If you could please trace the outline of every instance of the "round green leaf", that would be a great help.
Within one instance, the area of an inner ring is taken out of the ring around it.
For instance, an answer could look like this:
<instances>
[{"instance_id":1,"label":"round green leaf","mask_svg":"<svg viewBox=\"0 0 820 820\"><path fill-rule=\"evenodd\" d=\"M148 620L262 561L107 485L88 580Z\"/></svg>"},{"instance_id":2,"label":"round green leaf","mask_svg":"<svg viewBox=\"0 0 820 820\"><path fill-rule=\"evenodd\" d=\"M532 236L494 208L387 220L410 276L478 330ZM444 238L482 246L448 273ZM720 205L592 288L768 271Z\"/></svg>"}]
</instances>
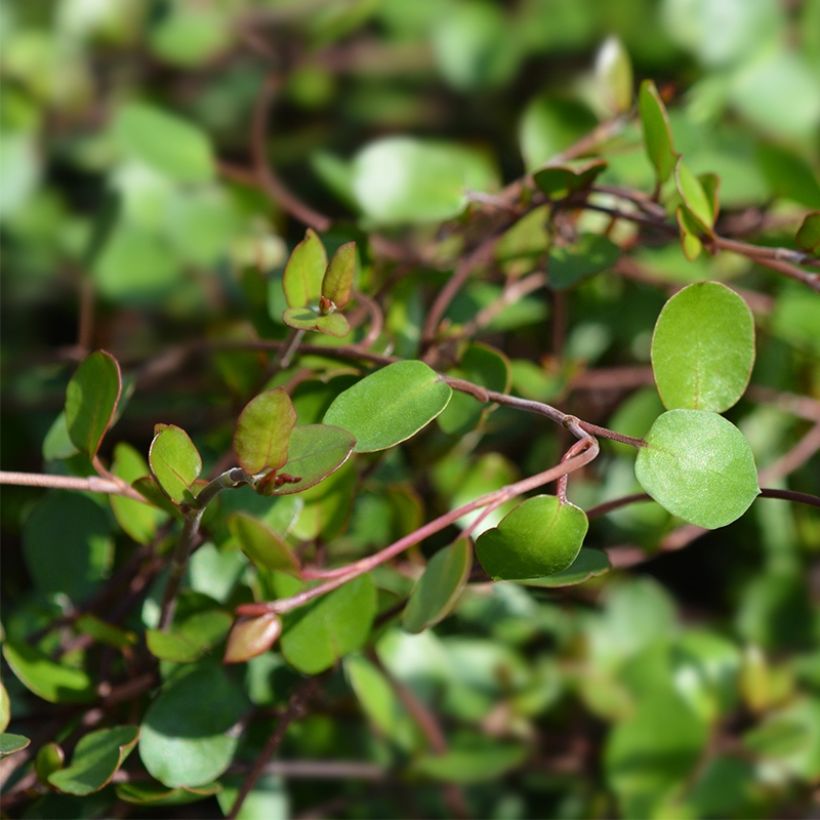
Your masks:
<instances>
[{"instance_id":1,"label":"round green leaf","mask_svg":"<svg viewBox=\"0 0 820 820\"><path fill-rule=\"evenodd\" d=\"M53 703L86 702L95 698L93 682L84 670L64 665L53 660L45 653L30 645L6 641L3 647L3 655L17 678L28 689L42 699Z\"/></svg>"},{"instance_id":2,"label":"round green leaf","mask_svg":"<svg viewBox=\"0 0 820 820\"><path fill-rule=\"evenodd\" d=\"M287 461L278 473L279 476L289 476L288 480L276 486L275 481L266 484L264 493L274 495L287 495L301 492L317 484L340 468L347 460L353 451L356 441L347 430L338 427L322 424L299 426L293 430L289 444Z\"/></svg>"},{"instance_id":3,"label":"round green leaf","mask_svg":"<svg viewBox=\"0 0 820 820\"><path fill-rule=\"evenodd\" d=\"M405 630L412 633L419 633L441 621L452 611L469 577L472 565L472 548L468 539L462 538L436 553L429 562L423 574L414 587L402 617L402 625Z\"/></svg>"},{"instance_id":4,"label":"round green leaf","mask_svg":"<svg viewBox=\"0 0 820 820\"><path fill-rule=\"evenodd\" d=\"M713 412L681 409L666 412L655 421L646 438L647 446L640 449L636 463L636 477L645 491L668 511L693 524L709 529L726 526L741 516L758 495L757 472L752 451L746 438L731 422Z\"/></svg>"},{"instance_id":5,"label":"round green leaf","mask_svg":"<svg viewBox=\"0 0 820 820\"><path fill-rule=\"evenodd\" d=\"M135 726L120 726L112 728L99 730L86 735L77 743L70 766L51 773L48 777L48 782L62 792L82 796L98 791L106 786L136 745L139 735L139 728Z\"/></svg>"},{"instance_id":6,"label":"round green leaf","mask_svg":"<svg viewBox=\"0 0 820 820\"><path fill-rule=\"evenodd\" d=\"M256 617L238 618L234 624L229 636L223 662L228 664L245 662L267 651L274 643L281 633L282 629L281 619L274 612Z\"/></svg>"},{"instance_id":7,"label":"round green leaf","mask_svg":"<svg viewBox=\"0 0 820 820\"><path fill-rule=\"evenodd\" d=\"M156 424L155 435L149 449L149 463L151 471L160 487L174 503L179 504L184 500L188 491L201 472L202 462L199 452L185 431L176 425Z\"/></svg>"},{"instance_id":8,"label":"round green leaf","mask_svg":"<svg viewBox=\"0 0 820 820\"><path fill-rule=\"evenodd\" d=\"M638 109L642 127L644 142L648 157L655 169L659 183L665 182L674 169L677 155L674 149L671 129L667 112L654 83L650 80L643 80L639 92Z\"/></svg>"},{"instance_id":9,"label":"round green leaf","mask_svg":"<svg viewBox=\"0 0 820 820\"><path fill-rule=\"evenodd\" d=\"M201 786L220 776L230 764L239 741L239 735L230 731L248 707L242 687L220 666L213 663L200 663L175 676L163 689L147 710L141 729L139 751L142 762L151 775L167 786Z\"/></svg>"},{"instance_id":10,"label":"round green leaf","mask_svg":"<svg viewBox=\"0 0 820 820\"><path fill-rule=\"evenodd\" d=\"M108 352L101 350L91 354L82 362L67 386L65 409L67 430L72 443L82 452L92 458L96 455L102 439L112 422L121 393L121 375L118 363Z\"/></svg>"},{"instance_id":11,"label":"round green leaf","mask_svg":"<svg viewBox=\"0 0 820 820\"><path fill-rule=\"evenodd\" d=\"M367 640L376 610L376 590L370 575L365 575L351 581L338 589L319 599L313 604L297 612L286 621L284 634L281 640L282 653L287 661L298 670L306 674L316 674L329 668L344 655L362 647Z\"/></svg>"},{"instance_id":12,"label":"round green leaf","mask_svg":"<svg viewBox=\"0 0 820 820\"><path fill-rule=\"evenodd\" d=\"M338 309L344 308L350 299L358 269L358 256L355 242L350 242L340 246L331 260L322 282L322 296L332 301Z\"/></svg>"},{"instance_id":13,"label":"round green leaf","mask_svg":"<svg viewBox=\"0 0 820 820\"><path fill-rule=\"evenodd\" d=\"M249 473L254 474L281 467L287 459L289 438L296 422L296 414L288 394L281 387L256 395L243 409L238 419L233 443L240 465Z\"/></svg>"},{"instance_id":14,"label":"round green leaf","mask_svg":"<svg viewBox=\"0 0 820 820\"><path fill-rule=\"evenodd\" d=\"M296 574L299 570L299 565L297 560L287 543L276 533L264 524L248 514L242 513L235 513L229 517L229 524L231 531L243 551L255 565L269 569L283 571Z\"/></svg>"},{"instance_id":15,"label":"round green leaf","mask_svg":"<svg viewBox=\"0 0 820 820\"><path fill-rule=\"evenodd\" d=\"M24 736L16 734L3 732L0 736L0 760L26 748L30 745L30 739Z\"/></svg>"},{"instance_id":16,"label":"round green leaf","mask_svg":"<svg viewBox=\"0 0 820 820\"><path fill-rule=\"evenodd\" d=\"M734 405L743 394L749 381L755 357L754 318L745 301L727 286L712 282L701 282L684 288L667 301L656 322L651 349L652 367L658 390L664 405L670 409L682 408L722 412Z\"/></svg>"},{"instance_id":17,"label":"round green leaf","mask_svg":"<svg viewBox=\"0 0 820 820\"><path fill-rule=\"evenodd\" d=\"M213 179L215 166L211 144L205 132L189 122L160 109L144 103L129 103L122 107L116 116L113 128L115 138L122 151L150 166L164 175L183 182L198 182Z\"/></svg>"},{"instance_id":18,"label":"round green leaf","mask_svg":"<svg viewBox=\"0 0 820 820\"><path fill-rule=\"evenodd\" d=\"M372 143L361 150L353 161L353 193L359 205L368 218L380 224L414 223L441 221L455 216L465 207L467 191L484 191L494 186L496 179L495 172L483 155L465 147L441 142L423 141L408 137L388 137Z\"/></svg>"},{"instance_id":19,"label":"round green leaf","mask_svg":"<svg viewBox=\"0 0 820 820\"><path fill-rule=\"evenodd\" d=\"M305 237L294 249L286 265L283 277L283 283L287 304L291 308L301 308L317 303L322 292L322 284L328 264L325 248L320 238L312 229L308 228Z\"/></svg>"},{"instance_id":20,"label":"round green leaf","mask_svg":"<svg viewBox=\"0 0 820 820\"><path fill-rule=\"evenodd\" d=\"M583 583L591 578L606 574L611 568L610 562L606 553L600 550L587 548L581 549L570 566L561 571L545 577L521 579L517 582L529 586L549 588L556 588L575 585Z\"/></svg>"},{"instance_id":21,"label":"round green leaf","mask_svg":"<svg viewBox=\"0 0 820 820\"><path fill-rule=\"evenodd\" d=\"M411 437L439 415L446 407L452 395L452 390L437 373L422 362L410 360L392 364L367 376L337 397L326 412L323 421L327 424L341 427L351 432L356 440L355 452L372 452L389 448Z\"/></svg>"},{"instance_id":22,"label":"round green leaf","mask_svg":"<svg viewBox=\"0 0 820 820\"><path fill-rule=\"evenodd\" d=\"M555 496L540 495L526 500L501 520L498 526L483 533L476 542L476 554L483 568L493 579L522 579L553 575L569 567L577 557L588 528L588 520L583 510L567 502L563 503Z\"/></svg>"}]
</instances>

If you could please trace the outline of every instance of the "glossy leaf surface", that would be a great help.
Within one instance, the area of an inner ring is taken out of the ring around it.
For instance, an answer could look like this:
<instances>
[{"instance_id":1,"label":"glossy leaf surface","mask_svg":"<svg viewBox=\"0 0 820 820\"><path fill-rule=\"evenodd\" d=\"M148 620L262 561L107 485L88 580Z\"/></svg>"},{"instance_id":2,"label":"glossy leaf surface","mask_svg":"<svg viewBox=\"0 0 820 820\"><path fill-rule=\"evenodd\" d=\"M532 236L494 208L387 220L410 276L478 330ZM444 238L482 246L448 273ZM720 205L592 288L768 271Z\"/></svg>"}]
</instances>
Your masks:
<instances>
[{"instance_id":1,"label":"glossy leaf surface","mask_svg":"<svg viewBox=\"0 0 820 820\"><path fill-rule=\"evenodd\" d=\"M105 351L95 351L82 362L67 386L65 409L66 425L71 442L82 452L90 457L94 457L106 432L113 421L121 391L121 375L119 366L113 356Z\"/></svg>"},{"instance_id":2,"label":"glossy leaf surface","mask_svg":"<svg viewBox=\"0 0 820 820\"><path fill-rule=\"evenodd\" d=\"M654 83L650 80L643 80L639 92L638 109L642 127L644 143L649 159L654 167L658 181L662 183L668 179L674 169L677 156L674 149L671 129L667 112Z\"/></svg>"},{"instance_id":3,"label":"glossy leaf surface","mask_svg":"<svg viewBox=\"0 0 820 820\"><path fill-rule=\"evenodd\" d=\"M145 633L147 648L158 659L179 663L194 663L225 637L230 627L232 618L227 612L215 609L192 614L168 630L150 629Z\"/></svg>"},{"instance_id":4,"label":"glossy leaf surface","mask_svg":"<svg viewBox=\"0 0 820 820\"><path fill-rule=\"evenodd\" d=\"M569 567L578 555L588 528L587 516L582 510L569 503L561 503L556 496L541 495L527 499L501 520L497 527L484 532L476 541L476 554L483 568L494 579L518 579L552 575Z\"/></svg>"},{"instance_id":5,"label":"glossy leaf surface","mask_svg":"<svg viewBox=\"0 0 820 820\"><path fill-rule=\"evenodd\" d=\"M235 513L229 518L230 529L243 551L256 566L274 570L296 573L299 568L297 560L288 544L275 532L257 519L244 513Z\"/></svg>"},{"instance_id":6,"label":"glossy leaf surface","mask_svg":"<svg viewBox=\"0 0 820 820\"><path fill-rule=\"evenodd\" d=\"M676 165L675 178L678 193L691 214L703 229L710 231L714 223L715 215L714 197L716 193L712 191L712 196L708 195L700 181L690 169L683 159L679 158Z\"/></svg>"},{"instance_id":7,"label":"glossy leaf surface","mask_svg":"<svg viewBox=\"0 0 820 820\"><path fill-rule=\"evenodd\" d=\"M282 622L278 615L271 613L255 617L241 617L236 620L229 635L225 654L223 660L225 664L243 663L265 652L272 647L282 632Z\"/></svg>"},{"instance_id":8,"label":"glossy leaf surface","mask_svg":"<svg viewBox=\"0 0 820 820\"><path fill-rule=\"evenodd\" d=\"M158 525L163 518L163 513L154 506L119 495L110 495L110 501L113 513L118 523L127 534L138 543L147 544L155 535ZM114 458L111 469L112 473L130 484L139 479L149 475L148 465L141 454L133 446L121 441L114 447Z\"/></svg>"},{"instance_id":9,"label":"glossy leaf surface","mask_svg":"<svg viewBox=\"0 0 820 820\"><path fill-rule=\"evenodd\" d=\"M338 248L331 260L323 279L321 287L321 295L331 301L339 309L343 309L350 300L358 270L358 254L355 242L349 242Z\"/></svg>"},{"instance_id":10,"label":"glossy leaf surface","mask_svg":"<svg viewBox=\"0 0 820 820\"><path fill-rule=\"evenodd\" d=\"M713 412L677 409L666 412L656 420L646 437L647 445L639 450L635 468L637 479L648 494L670 512L691 523L709 529L726 526L741 516L758 495L757 472L752 452L748 442L741 432L727 420Z\"/></svg>"},{"instance_id":11,"label":"glossy leaf surface","mask_svg":"<svg viewBox=\"0 0 820 820\"><path fill-rule=\"evenodd\" d=\"M261 393L252 399L243 409L238 419L234 436L234 447L240 464L244 470L253 475L268 470L277 469L283 465L287 459L289 438L296 423L296 414L288 394L283 389L275 389Z\"/></svg>"},{"instance_id":12,"label":"glossy leaf surface","mask_svg":"<svg viewBox=\"0 0 820 820\"><path fill-rule=\"evenodd\" d=\"M301 307L299 308L288 308L283 314L282 319L285 324L295 329L315 331L340 338L350 334L350 326L344 315L340 313L331 313L322 315L316 307Z\"/></svg>"},{"instance_id":13,"label":"glossy leaf surface","mask_svg":"<svg viewBox=\"0 0 820 820\"><path fill-rule=\"evenodd\" d=\"M695 409L722 412L734 405L743 394L749 381L755 357L755 336L753 316L745 301L727 286L712 282L690 284L667 301L656 322L651 349L652 368L659 394L667 409Z\"/></svg>"},{"instance_id":14,"label":"glossy leaf surface","mask_svg":"<svg viewBox=\"0 0 820 820\"><path fill-rule=\"evenodd\" d=\"M404 361L392 364L367 376L336 397L324 416L324 423L347 429L356 439L355 452L372 452L389 448L411 437L439 415L446 407L452 395L452 390L437 373L421 361Z\"/></svg>"},{"instance_id":15,"label":"glossy leaf surface","mask_svg":"<svg viewBox=\"0 0 820 820\"><path fill-rule=\"evenodd\" d=\"M54 703L81 703L93 700L95 696L93 683L90 677L84 670L58 663L35 647L7 640L3 646L3 655L17 678L25 687L42 699Z\"/></svg>"},{"instance_id":16,"label":"glossy leaf surface","mask_svg":"<svg viewBox=\"0 0 820 820\"><path fill-rule=\"evenodd\" d=\"M2 732L0 735L0 760L6 757L21 751L29 746L31 742L29 738L18 734Z\"/></svg>"},{"instance_id":17,"label":"glossy leaf surface","mask_svg":"<svg viewBox=\"0 0 820 820\"><path fill-rule=\"evenodd\" d=\"M322 282L328 265L325 248L319 236L309 227L304 238L293 250L284 271L283 278L283 285L288 306L292 308L301 308L318 302L322 289Z\"/></svg>"},{"instance_id":18,"label":"glossy leaf surface","mask_svg":"<svg viewBox=\"0 0 820 820\"><path fill-rule=\"evenodd\" d=\"M611 565L607 554L601 550L589 548L582 548L570 566L558 572L544 577L521 579L518 583L535 587L556 588L584 583L591 578L600 576L610 571Z\"/></svg>"},{"instance_id":19,"label":"glossy leaf surface","mask_svg":"<svg viewBox=\"0 0 820 820\"><path fill-rule=\"evenodd\" d=\"M156 424L155 435L149 450L149 463L152 474L166 495L176 504L181 503L202 470L202 462L199 452L185 431L176 425Z\"/></svg>"}]
</instances>

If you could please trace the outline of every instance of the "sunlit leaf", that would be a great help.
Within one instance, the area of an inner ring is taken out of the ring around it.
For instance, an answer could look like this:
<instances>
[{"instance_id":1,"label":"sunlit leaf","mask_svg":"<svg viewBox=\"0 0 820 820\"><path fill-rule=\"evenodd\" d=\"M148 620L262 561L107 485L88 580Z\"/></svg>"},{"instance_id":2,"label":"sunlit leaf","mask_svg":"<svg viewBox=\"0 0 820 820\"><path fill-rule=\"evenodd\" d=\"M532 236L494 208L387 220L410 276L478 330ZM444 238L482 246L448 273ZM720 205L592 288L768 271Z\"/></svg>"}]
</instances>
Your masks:
<instances>
[{"instance_id":1,"label":"sunlit leaf","mask_svg":"<svg viewBox=\"0 0 820 820\"><path fill-rule=\"evenodd\" d=\"M30 745L31 741L28 737L16 734L4 732L0 734L0 759L7 757L25 749Z\"/></svg>"},{"instance_id":2,"label":"sunlit leaf","mask_svg":"<svg viewBox=\"0 0 820 820\"><path fill-rule=\"evenodd\" d=\"M67 386L65 410L67 430L71 440L78 449L90 457L94 457L106 432L112 423L120 396L122 380L118 363L108 352L100 350L89 355L81 364Z\"/></svg>"},{"instance_id":3,"label":"sunlit leaf","mask_svg":"<svg viewBox=\"0 0 820 820\"><path fill-rule=\"evenodd\" d=\"M186 432L176 425L156 424L155 434L150 447L148 459L151 471L158 484L170 499L177 504L181 503L202 470L202 461L197 449Z\"/></svg>"},{"instance_id":4,"label":"sunlit leaf","mask_svg":"<svg viewBox=\"0 0 820 820\"><path fill-rule=\"evenodd\" d=\"M517 582L528 586L552 588L577 585L585 582L591 578L600 576L607 573L611 568L610 562L606 553L600 550L588 548L582 548L570 566L558 572L544 577L521 579Z\"/></svg>"},{"instance_id":5,"label":"sunlit leaf","mask_svg":"<svg viewBox=\"0 0 820 820\"><path fill-rule=\"evenodd\" d=\"M298 573L299 565L297 560L288 544L276 533L260 521L252 516L244 513L234 513L229 520L230 528L240 547L256 566L293 573Z\"/></svg>"},{"instance_id":6,"label":"sunlit leaf","mask_svg":"<svg viewBox=\"0 0 820 820\"><path fill-rule=\"evenodd\" d=\"M294 249L287 263L283 276L283 285L288 306L292 308L302 308L312 304L317 304L322 291L322 283L328 264L325 248L319 236L309 227L304 238Z\"/></svg>"},{"instance_id":7,"label":"sunlit leaf","mask_svg":"<svg viewBox=\"0 0 820 820\"><path fill-rule=\"evenodd\" d=\"M355 280L358 272L358 255L355 242L351 242L341 245L332 258L322 281L321 295L332 302L340 310L346 306L350 299Z\"/></svg>"},{"instance_id":8,"label":"sunlit leaf","mask_svg":"<svg viewBox=\"0 0 820 820\"><path fill-rule=\"evenodd\" d=\"M273 613L253 617L241 617L236 620L229 635L223 662L229 664L245 662L267 651L276 642L282 631L282 625L280 617Z\"/></svg>"},{"instance_id":9,"label":"sunlit leaf","mask_svg":"<svg viewBox=\"0 0 820 820\"><path fill-rule=\"evenodd\" d=\"M3 646L3 655L17 678L28 689L42 699L54 703L87 702L94 699L95 695L93 683L89 675L83 670L56 662L35 647L20 643L13 643L7 640Z\"/></svg>"},{"instance_id":10,"label":"sunlit leaf","mask_svg":"<svg viewBox=\"0 0 820 820\"><path fill-rule=\"evenodd\" d=\"M678 158L674 175L678 192L690 213L697 221L704 230L711 231L715 218L714 206L716 197L716 187L707 195L699 179L689 168L682 158Z\"/></svg>"},{"instance_id":11,"label":"sunlit leaf","mask_svg":"<svg viewBox=\"0 0 820 820\"><path fill-rule=\"evenodd\" d=\"M283 465L287 458L289 438L296 422L296 415L289 396L283 389L279 388L258 394L246 405L238 418L233 443L240 464L249 474L256 474L266 470L277 469Z\"/></svg>"},{"instance_id":12,"label":"sunlit leaf","mask_svg":"<svg viewBox=\"0 0 820 820\"><path fill-rule=\"evenodd\" d=\"M639 92L638 107L643 133L644 144L649 158L654 167L659 184L665 182L673 171L677 157L673 144L673 139L667 111L652 80L643 80Z\"/></svg>"},{"instance_id":13,"label":"sunlit leaf","mask_svg":"<svg viewBox=\"0 0 820 820\"><path fill-rule=\"evenodd\" d=\"M632 105L633 91L633 77L632 66L629 56L622 42L616 36L610 36L603 43L596 57L595 70L597 89L602 100L606 107L611 113L616 114L628 111Z\"/></svg>"}]
</instances>

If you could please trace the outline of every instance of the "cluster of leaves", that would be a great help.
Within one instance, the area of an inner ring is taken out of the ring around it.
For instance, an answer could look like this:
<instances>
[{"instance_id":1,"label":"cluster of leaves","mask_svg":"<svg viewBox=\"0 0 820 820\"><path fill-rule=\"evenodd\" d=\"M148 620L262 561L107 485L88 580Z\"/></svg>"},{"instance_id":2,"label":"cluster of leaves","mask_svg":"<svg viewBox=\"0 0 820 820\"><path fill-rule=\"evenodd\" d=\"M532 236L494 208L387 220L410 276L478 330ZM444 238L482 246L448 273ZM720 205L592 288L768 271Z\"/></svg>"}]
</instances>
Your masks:
<instances>
[{"instance_id":1,"label":"cluster of leaves","mask_svg":"<svg viewBox=\"0 0 820 820\"><path fill-rule=\"evenodd\" d=\"M337 816L760 816L806 810L820 775L820 622L807 569L820 548L820 528L810 506L759 499L760 493L816 503L819 402L817 263L820 197L812 135L820 120L815 74L820 3L808 1L792 20L775 0L631 0L608 10L591 0L529 0L512 7L480 1L309 3L65 3L2 11L2 66L12 79L0 110L1 219L8 252L9 389L4 398L4 468L39 470L43 492L17 487L4 492L4 687L0 689L1 756L9 813L30 816L171 816L181 803L247 820L305 810ZM533 88L520 80L569 51L586 59L598 48L593 71ZM675 91L634 75L670 75L690 88L668 112ZM268 132L275 93L291 120ZM94 70L113 58L124 74L104 83ZM383 131L467 135L468 144ZM448 115L441 100L481 101Z\"/></svg>"}]
</instances>

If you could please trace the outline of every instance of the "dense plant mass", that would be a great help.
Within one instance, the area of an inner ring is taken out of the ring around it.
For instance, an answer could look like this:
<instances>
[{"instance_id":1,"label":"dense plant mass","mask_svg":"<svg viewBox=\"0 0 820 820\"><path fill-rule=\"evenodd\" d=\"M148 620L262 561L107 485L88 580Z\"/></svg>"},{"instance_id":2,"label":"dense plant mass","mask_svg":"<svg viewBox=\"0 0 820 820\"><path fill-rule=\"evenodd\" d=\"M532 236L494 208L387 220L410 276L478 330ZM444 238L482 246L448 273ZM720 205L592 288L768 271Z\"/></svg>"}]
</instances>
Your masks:
<instances>
[{"instance_id":1,"label":"dense plant mass","mask_svg":"<svg viewBox=\"0 0 820 820\"><path fill-rule=\"evenodd\" d=\"M3 686L0 692L3 816L48 817L705 817L809 816L820 784L820 516L820 190L816 136L820 118L820 2L521 0L297 2L30 2L0 7L3 293Z\"/></svg>"}]
</instances>

